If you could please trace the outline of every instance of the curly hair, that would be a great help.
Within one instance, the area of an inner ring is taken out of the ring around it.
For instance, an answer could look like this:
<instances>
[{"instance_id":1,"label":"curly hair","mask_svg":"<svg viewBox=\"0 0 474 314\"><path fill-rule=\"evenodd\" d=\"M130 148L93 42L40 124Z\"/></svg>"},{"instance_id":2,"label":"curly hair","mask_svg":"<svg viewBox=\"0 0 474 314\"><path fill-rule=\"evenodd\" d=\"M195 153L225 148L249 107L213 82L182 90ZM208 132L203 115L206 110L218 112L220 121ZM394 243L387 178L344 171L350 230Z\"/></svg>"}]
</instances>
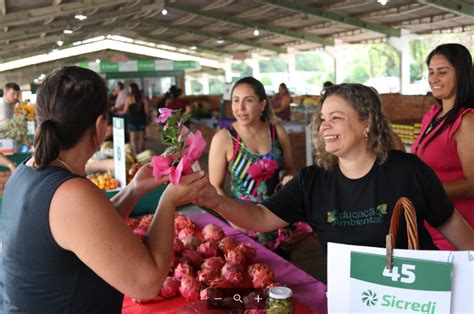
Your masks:
<instances>
[{"instance_id":1,"label":"curly hair","mask_svg":"<svg viewBox=\"0 0 474 314\"><path fill-rule=\"evenodd\" d=\"M374 153L379 164L383 163L386 159L390 150L393 148L392 133L388 122L384 114L379 96L376 92L369 87L359 84L341 84L331 86L323 90L319 105L313 116L312 121L313 151L317 165L327 170L334 168L338 162L338 157L325 151L325 143L320 130L321 122L321 110L326 99L330 96L336 95L344 99L357 113L360 121L369 121L369 128L367 142L367 148Z\"/></svg>"}]
</instances>

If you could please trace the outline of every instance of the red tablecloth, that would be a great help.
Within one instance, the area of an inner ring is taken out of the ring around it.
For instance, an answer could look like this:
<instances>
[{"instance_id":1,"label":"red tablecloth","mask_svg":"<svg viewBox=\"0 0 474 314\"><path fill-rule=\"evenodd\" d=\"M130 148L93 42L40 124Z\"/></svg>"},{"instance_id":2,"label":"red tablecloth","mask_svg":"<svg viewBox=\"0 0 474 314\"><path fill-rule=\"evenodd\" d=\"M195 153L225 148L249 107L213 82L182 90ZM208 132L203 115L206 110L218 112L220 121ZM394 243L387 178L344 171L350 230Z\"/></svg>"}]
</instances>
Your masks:
<instances>
[{"instance_id":1,"label":"red tablecloth","mask_svg":"<svg viewBox=\"0 0 474 314\"><path fill-rule=\"evenodd\" d=\"M244 234L231 228L216 218L209 214L198 214L191 217L199 227L212 223L222 227L227 236L230 236L243 243L252 243L255 247L257 251L257 256L256 261L263 262L270 266L275 273L276 277L276 281L284 284L291 288L297 301L296 313L300 314L309 313L316 313L327 314L327 309L326 286L301 270L291 263L287 261L248 237ZM125 297L123 305L123 314L158 313L175 313L187 303L183 298L179 297L164 301L156 301L142 305L138 305L132 302L130 298ZM196 308L201 303L198 302Z\"/></svg>"}]
</instances>

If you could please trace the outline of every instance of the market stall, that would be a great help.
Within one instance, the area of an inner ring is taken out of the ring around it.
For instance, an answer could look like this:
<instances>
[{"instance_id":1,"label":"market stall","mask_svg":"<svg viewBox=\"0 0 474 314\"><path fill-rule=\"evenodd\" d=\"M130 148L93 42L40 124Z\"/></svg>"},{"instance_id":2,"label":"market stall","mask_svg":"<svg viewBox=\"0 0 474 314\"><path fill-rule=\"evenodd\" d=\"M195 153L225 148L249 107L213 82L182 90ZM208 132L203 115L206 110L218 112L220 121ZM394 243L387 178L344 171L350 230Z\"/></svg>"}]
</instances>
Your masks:
<instances>
[{"instance_id":1,"label":"market stall","mask_svg":"<svg viewBox=\"0 0 474 314\"><path fill-rule=\"evenodd\" d=\"M287 286L292 289L296 302L296 313L327 313L326 286L287 261L248 237L244 234L232 228L210 214L198 214L190 217L200 227L210 224L221 226L227 236L231 237L242 243L250 243L256 248L257 254L256 261L265 263L275 272L275 281ZM181 296L166 300L156 298L151 302L144 304L137 304L127 297L124 300L122 313L128 314L149 313L173 313L182 311L190 306ZM192 305L204 310L203 301L191 301Z\"/></svg>"}]
</instances>

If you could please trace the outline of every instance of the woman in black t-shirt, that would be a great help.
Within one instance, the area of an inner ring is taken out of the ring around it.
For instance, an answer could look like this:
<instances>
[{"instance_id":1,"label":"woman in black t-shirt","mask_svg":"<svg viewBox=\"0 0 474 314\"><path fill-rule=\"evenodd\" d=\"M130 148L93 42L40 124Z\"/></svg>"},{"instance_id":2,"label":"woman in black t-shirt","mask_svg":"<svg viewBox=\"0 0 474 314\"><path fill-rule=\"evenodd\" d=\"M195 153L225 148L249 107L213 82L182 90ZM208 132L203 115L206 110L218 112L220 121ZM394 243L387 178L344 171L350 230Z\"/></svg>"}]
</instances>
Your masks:
<instances>
[{"instance_id":1,"label":"woman in black t-shirt","mask_svg":"<svg viewBox=\"0 0 474 314\"><path fill-rule=\"evenodd\" d=\"M214 209L236 225L246 229L264 232L280 228L297 221L307 221L318 234L324 251L328 242L383 247L394 205L400 197L408 197L415 204L421 249L436 249L423 224L424 219L436 228L459 249L474 249L474 232L450 203L442 186L433 171L416 156L393 150L392 132L382 110L382 106L378 95L368 87L360 84L342 84L329 87L323 91L321 102L313 118L313 140L316 165L304 168L296 177L261 205L243 204L216 193L210 184L196 201L203 206ZM405 248L407 243L405 230L399 230L397 247ZM399 228L406 228L402 222Z\"/></svg>"}]
</instances>

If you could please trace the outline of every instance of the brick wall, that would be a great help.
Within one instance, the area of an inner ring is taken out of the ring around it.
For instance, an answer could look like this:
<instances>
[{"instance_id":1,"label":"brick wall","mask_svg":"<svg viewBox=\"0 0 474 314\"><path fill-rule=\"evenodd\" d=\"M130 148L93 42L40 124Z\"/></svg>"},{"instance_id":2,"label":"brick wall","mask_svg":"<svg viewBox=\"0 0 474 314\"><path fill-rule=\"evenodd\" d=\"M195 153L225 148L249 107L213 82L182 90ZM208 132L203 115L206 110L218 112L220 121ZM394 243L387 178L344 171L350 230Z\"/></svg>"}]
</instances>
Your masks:
<instances>
[{"instance_id":1,"label":"brick wall","mask_svg":"<svg viewBox=\"0 0 474 314\"><path fill-rule=\"evenodd\" d=\"M431 96L411 96L396 94L382 94L381 96L385 114L392 123L403 123L412 124L421 122L423 116L435 102L435 99Z\"/></svg>"}]
</instances>

